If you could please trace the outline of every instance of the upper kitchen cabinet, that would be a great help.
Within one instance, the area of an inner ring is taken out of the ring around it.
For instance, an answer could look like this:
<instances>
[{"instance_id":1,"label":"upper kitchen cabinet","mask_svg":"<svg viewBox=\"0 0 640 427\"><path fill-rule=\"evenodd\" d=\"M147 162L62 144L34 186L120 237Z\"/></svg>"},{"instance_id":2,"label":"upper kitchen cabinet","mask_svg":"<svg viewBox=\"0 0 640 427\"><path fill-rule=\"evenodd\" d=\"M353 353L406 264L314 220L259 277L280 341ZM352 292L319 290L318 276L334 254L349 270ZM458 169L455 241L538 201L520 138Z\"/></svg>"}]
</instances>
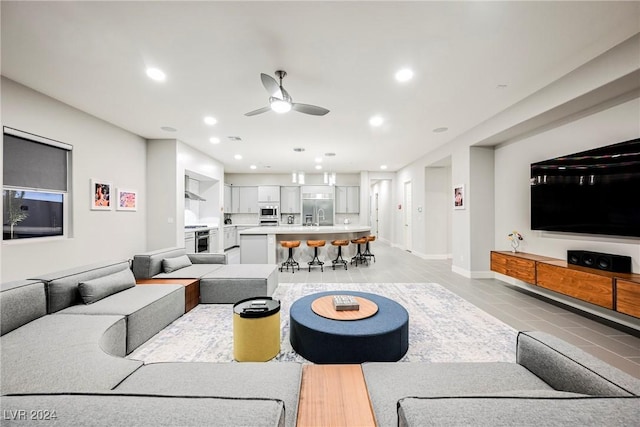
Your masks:
<instances>
[{"instance_id":1,"label":"upper kitchen cabinet","mask_svg":"<svg viewBox=\"0 0 640 427\"><path fill-rule=\"evenodd\" d=\"M281 186L280 189L280 209L281 213L286 214L292 214L301 213L300 202L300 187L296 186Z\"/></svg>"},{"instance_id":2,"label":"upper kitchen cabinet","mask_svg":"<svg viewBox=\"0 0 640 427\"><path fill-rule=\"evenodd\" d=\"M224 188L224 204L223 208L225 213L232 213L232 192L231 188L233 188L229 185L225 185Z\"/></svg>"},{"instance_id":3,"label":"upper kitchen cabinet","mask_svg":"<svg viewBox=\"0 0 640 427\"><path fill-rule=\"evenodd\" d=\"M258 202L280 202L280 186L258 186Z\"/></svg>"},{"instance_id":4,"label":"upper kitchen cabinet","mask_svg":"<svg viewBox=\"0 0 640 427\"><path fill-rule=\"evenodd\" d=\"M359 186L335 186L335 213L359 213Z\"/></svg>"},{"instance_id":5,"label":"upper kitchen cabinet","mask_svg":"<svg viewBox=\"0 0 640 427\"><path fill-rule=\"evenodd\" d=\"M251 213L253 214L258 213L258 187L254 186L231 186L231 206L232 208L230 213Z\"/></svg>"}]
</instances>

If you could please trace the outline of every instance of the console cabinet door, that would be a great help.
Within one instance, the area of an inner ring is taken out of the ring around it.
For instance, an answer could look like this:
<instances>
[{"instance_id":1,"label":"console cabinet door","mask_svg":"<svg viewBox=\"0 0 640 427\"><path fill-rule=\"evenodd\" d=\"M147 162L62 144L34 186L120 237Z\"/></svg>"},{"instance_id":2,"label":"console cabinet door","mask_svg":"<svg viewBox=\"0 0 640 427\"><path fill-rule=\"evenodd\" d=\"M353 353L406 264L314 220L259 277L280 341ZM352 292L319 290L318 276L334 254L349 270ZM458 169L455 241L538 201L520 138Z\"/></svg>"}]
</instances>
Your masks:
<instances>
[{"instance_id":1,"label":"console cabinet door","mask_svg":"<svg viewBox=\"0 0 640 427\"><path fill-rule=\"evenodd\" d=\"M491 254L491 270L507 276L513 277L531 284L536 284L536 262L532 260L514 256L493 252Z\"/></svg>"},{"instance_id":2,"label":"console cabinet door","mask_svg":"<svg viewBox=\"0 0 640 427\"><path fill-rule=\"evenodd\" d=\"M597 305L613 310L613 278L575 269L541 262L537 264L537 285L556 292L566 295Z\"/></svg>"},{"instance_id":3,"label":"console cabinet door","mask_svg":"<svg viewBox=\"0 0 640 427\"><path fill-rule=\"evenodd\" d=\"M616 279L616 311L629 315L640 318L640 283L637 283L621 279Z\"/></svg>"}]
</instances>

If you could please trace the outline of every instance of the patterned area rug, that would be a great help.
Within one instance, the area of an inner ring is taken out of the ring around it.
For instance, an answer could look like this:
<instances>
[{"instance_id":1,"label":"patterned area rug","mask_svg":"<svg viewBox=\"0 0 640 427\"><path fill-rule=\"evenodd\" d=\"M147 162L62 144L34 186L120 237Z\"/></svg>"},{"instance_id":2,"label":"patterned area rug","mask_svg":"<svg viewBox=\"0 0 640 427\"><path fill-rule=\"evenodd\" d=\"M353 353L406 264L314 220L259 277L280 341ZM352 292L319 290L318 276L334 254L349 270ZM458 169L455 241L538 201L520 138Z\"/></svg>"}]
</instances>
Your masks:
<instances>
[{"instance_id":1,"label":"patterned area rug","mask_svg":"<svg viewBox=\"0 0 640 427\"><path fill-rule=\"evenodd\" d=\"M405 307L409 314L409 349L402 362L424 361L439 362L514 362L517 331L476 307L460 297L435 283L368 283L364 284L348 283L304 283L300 284L287 283L279 285L273 297L281 301L281 351L272 361L294 361L309 363L305 359L295 353L289 341L289 306L301 297L313 293L332 290L350 290L374 293L392 299ZM176 361L185 362L229 362L233 360L232 305L201 304L174 322L129 355L128 358L140 360L147 363Z\"/></svg>"}]
</instances>

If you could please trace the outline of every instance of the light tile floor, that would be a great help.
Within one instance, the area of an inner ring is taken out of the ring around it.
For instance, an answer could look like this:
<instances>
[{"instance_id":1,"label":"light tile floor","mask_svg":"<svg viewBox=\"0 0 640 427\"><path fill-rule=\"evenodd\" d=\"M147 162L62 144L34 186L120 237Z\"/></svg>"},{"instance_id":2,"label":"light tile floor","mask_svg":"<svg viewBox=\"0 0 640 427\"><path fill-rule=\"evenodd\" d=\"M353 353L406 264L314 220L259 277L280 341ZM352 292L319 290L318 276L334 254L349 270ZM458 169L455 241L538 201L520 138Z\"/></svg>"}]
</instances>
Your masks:
<instances>
[{"instance_id":1,"label":"light tile floor","mask_svg":"<svg viewBox=\"0 0 640 427\"><path fill-rule=\"evenodd\" d=\"M451 271L451 262L446 260L425 260L401 249L393 248L383 242L377 241L372 244L371 250L376 256L376 261L366 265L349 265L348 269L325 267L324 272L315 266L310 273L305 267L307 259L299 260L302 268L294 273L284 271L279 274L279 281L291 283L321 282L346 283L388 283L435 282L447 288L497 318L518 330L542 330L559 337L577 346L610 364L640 379L640 338L608 324L602 323L563 306L496 279L472 279L466 278ZM239 263L239 249L227 251L230 263Z\"/></svg>"}]
</instances>

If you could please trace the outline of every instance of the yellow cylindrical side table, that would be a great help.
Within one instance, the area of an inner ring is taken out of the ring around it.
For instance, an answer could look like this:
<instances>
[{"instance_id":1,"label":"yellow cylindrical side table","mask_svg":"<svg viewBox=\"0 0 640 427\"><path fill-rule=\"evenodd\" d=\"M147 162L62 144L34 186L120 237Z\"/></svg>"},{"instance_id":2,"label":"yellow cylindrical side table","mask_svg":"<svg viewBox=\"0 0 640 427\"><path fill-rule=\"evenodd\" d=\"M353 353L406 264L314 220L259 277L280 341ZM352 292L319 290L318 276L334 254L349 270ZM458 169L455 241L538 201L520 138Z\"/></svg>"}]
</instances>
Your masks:
<instances>
[{"instance_id":1,"label":"yellow cylindrical side table","mask_svg":"<svg viewBox=\"0 0 640 427\"><path fill-rule=\"evenodd\" d=\"M234 360L241 362L257 362L268 361L277 355L280 350L280 302L269 297L254 297L237 302L233 308L233 332Z\"/></svg>"}]
</instances>

